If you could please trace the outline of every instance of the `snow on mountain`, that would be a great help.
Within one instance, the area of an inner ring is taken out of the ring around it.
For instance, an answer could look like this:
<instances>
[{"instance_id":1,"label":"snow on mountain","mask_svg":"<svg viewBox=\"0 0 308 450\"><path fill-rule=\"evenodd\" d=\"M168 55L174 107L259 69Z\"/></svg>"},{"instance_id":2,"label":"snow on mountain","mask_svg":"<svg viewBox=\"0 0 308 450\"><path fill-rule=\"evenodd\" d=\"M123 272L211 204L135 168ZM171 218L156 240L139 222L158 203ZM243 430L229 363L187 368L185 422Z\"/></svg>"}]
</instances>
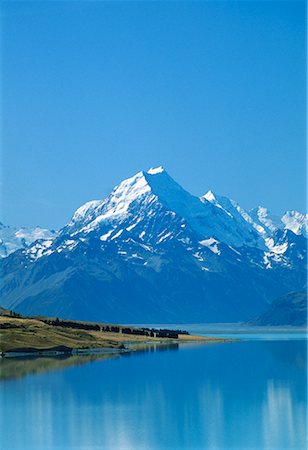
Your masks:
<instances>
[{"instance_id":1,"label":"snow on mountain","mask_svg":"<svg viewBox=\"0 0 308 450\"><path fill-rule=\"evenodd\" d=\"M277 231L290 230L297 235L307 236L308 216L295 211L288 211L280 218L272 214L266 208L259 206L249 211L247 211L240 207L234 200L230 200L229 198L215 195L212 191L208 191L202 198L210 202L218 208L224 211L234 219L243 225L243 219L246 223L246 225L250 230L254 229L266 246L270 253L281 254L285 252L287 248L287 243L285 242L281 243L281 237ZM264 245L260 244L261 241L255 244L259 247L264 249ZM280 243L275 240L279 236Z\"/></svg>"},{"instance_id":2,"label":"snow on mountain","mask_svg":"<svg viewBox=\"0 0 308 450\"><path fill-rule=\"evenodd\" d=\"M308 220L308 214L302 214L296 211L287 211L281 218L270 213L266 208L260 206L249 211L251 218L257 223L264 227L264 228L269 235L278 230L285 230L289 229L294 233L298 235L303 235L307 236Z\"/></svg>"},{"instance_id":3,"label":"snow on mountain","mask_svg":"<svg viewBox=\"0 0 308 450\"><path fill-rule=\"evenodd\" d=\"M111 229L116 230L119 224L128 220L133 221L130 226L136 226L139 220L146 221L146 217L143 216L145 209L147 218L151 216L157 207L162 206L185 222L186 226L190 227L199 235L200 239L214 238L236 247L264 245L254 227L249 227L237 212L237 219L225 208L218 209L214 204L205 197L201 199L190 194L171 178L162 167L152 168L146 172L139 172L134 176L120 183L105 200L87 203L76 211L71 221L65 229L65 233L89 233L100 228L104 229L104 235L112 236ZM230 203L229 207L234 208Z\"/></svg>"},{"instance_id":4,"label":"snow on mountain","mask_svg":"<svg viewBox=\"0 0 308 450\"><path fill-rule=\"evenodd\" d=\"M160 166L155 168L151 168L146 172L151 175L152 175L164 172L164 170L163 166Z\"/></svg>"},{"instance_id":5,"label":"snow on mountain","mask_svg":"<svg viewBox=\"0 0 308 450\"><path fill-rule=\"evenodd\" d=\"M124 219L129 215L130 206L135 200L139 199L145 194L150 192L150 188L148 185L143 172L139 172L134 176L121 182L118 186L115 187L111 193L105 200L89 202L82 206L75 212L71 221L64 230L70 233L74 232L76 234L80 232L88 233L99 228L102 223L109 224L115 221L120 221Z\"/></svg>"},{"instance_id":6,"label":"snow on mountain","mask_svg":"<svg viewBox=\"0 0 308 450\"><path fill-rule=\"evenodd\" d=\"M241 232L245 239L243 239L242 245L246 245L253 246L263 249L265 248L263 238L264 229L253 221L249 215L244 209L240 207L238 203L226 197L217 195L212 192L213 191L209 191L200 199L204 202L207 201L217 208L218 211L223 211L228 218L230 223L233 222L235 228L235 226L242 231ZM229 230L233 232L232 228ZM226 236L226 237L228 241L228 237Z\"/></svg>"},{"instance_id":7,"label":"snow on mountain","mask_svg":"<svg viewBox=\"0 0 308 450\"><path fill-rule=\"evenodd\" d=\"M3 225L5 224L0 223L0 257L5 257L17 250L22 248L26 248L35 241L40 240L52 239L56 236L56 232L46 229L40 227L30 228L23 227L21 228L16 228Z\"/></svg>"},{"instance_id":8,"label":"snow on mountain","mask_svg":"<svg viewBox=\"0 0 308 450\"><path fill-rule=\"evenodd\" d=\"M288 211L282 216L281 220L284 225L284 228L292 231L297 235L303 235L307 236L308 224L308 214L302 214L296 211Z\"/></svg>"},{"instance_id":9,"label":"snow on mountain","mask_svg":"<svg viewBox=\"0 0 308 450\"><path fill-rule=\"evenodd\" d=\"M240 206L237 202L233 200L223 196L215 195L212 191L208 191L202 198L208 200L218 208L223 210L232 217L243 225L247 227L251 230L255 230L261 238L265 239L269 234L277 229L270 220L267 216L267 211L265 208L259 207L254 210L249 211L249 212L240 207Z\"/></svg>"},{"instance_id":10,"label":"snow on mountain","mask_svg":"<svg viewBox=\"0 0 308 450\"><path fill-rule=\"evenodd\" d=\"M95 201L90 201L86 203L80 207L76 210L69 225L72 225L77 222L83 221L85 218L93 213L98 206L102 204L102 201L98 200L93 200Z\"/></svg>"},{"instance_id":11,"label":"snow on mountain","mask_svg":"<svg viewBox=\"0 0 308 450\"><path fill-rule=\"evenodd\" d=\"M259 206L255 208L254 208L249 211L250 216L254 222L256 224L263 228L265 232L264 234L268 235L272 233L278 229L283 229L283 226L280 218L270 213L267 208L261 207L263 206Z\"/></svg>"},{"instance_id":12,"label":"snow on mountain","mask_svg":"<svg viewBox=\"0 0 308 450\"><path fill-rule=\"evenodd\" d=\"M0 235L2 239L1 256L6 256L17 249L25 247L38 239L45 239L26 252L33 258L49 255L57 247L58 252L84 241L90 236L98 234L101 242L136 238L145 244L158 245L176 238L189 248L193 238L198 244L197 253L206 247L216 254L220 255L219 243L224 243L230 250L241 254L241 248L254 248L266 252L265 259L274 254L282 254L286 251L288 243L278 240L276 231L288 229L297 234L306 234L307 224L307 216L294 211L288 212L280 219L272 215L266 208L259 207L247 212L236 202L226 197L217 195L210 190L201 198L191 195L169 176L162 166L150 169L146 172L142 171L123 181L115 187L108 197L102 200L89 201L76 210L71 220L58 234L64 238L53 241L55 233L40 228L15 230L9 227L3 227Z\"/></svg>"}]
</instances>

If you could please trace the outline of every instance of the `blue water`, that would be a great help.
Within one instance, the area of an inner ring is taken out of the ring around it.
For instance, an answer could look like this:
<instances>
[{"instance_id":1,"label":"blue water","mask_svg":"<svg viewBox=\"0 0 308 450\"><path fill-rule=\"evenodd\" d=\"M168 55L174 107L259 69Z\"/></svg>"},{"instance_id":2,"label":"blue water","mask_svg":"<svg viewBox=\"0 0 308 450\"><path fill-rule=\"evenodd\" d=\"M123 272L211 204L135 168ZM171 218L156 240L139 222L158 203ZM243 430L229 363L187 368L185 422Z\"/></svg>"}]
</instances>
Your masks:
<instances>
[{"instance_id":1,"label":"blue water","mask_svg":"<svg viewBox=\"0 0 308 450\"><path fill-rule=\"evenodd\" d=\"M245 332L237 333L219 333L218 336L217 333L198 333L202 335L209 337L217 337L237 339L244 340L257 340L268 341L277 340L281 341L284 340L288 341L293 340L307 340L307 335L304 333L293 333L288 335L279 333L262 334L244 333Z\"/></svg>"},{"instance_id":2,"label":"blue water","mask_svg":"<svg viewBox=\"0 0 308 450\"><path fill-rule=\"evenodd\" d=\"M25 449L34 450L99 449L103 450L202 449L236 450L263 449L306 449L307 441L307 339L285 340L286 336L276 340L249 339L234 343L207 345L183 345L178 348L136 353L106 360L99 360L86 364L40 373L32 367L31 374L16 379L20 367L11 364L28 364L30 361L0 363L3 375L8 366L16 378L9 378L0 383L1 406L0 427L1 448L6 450Z\"/></svg>"}]
</instances>

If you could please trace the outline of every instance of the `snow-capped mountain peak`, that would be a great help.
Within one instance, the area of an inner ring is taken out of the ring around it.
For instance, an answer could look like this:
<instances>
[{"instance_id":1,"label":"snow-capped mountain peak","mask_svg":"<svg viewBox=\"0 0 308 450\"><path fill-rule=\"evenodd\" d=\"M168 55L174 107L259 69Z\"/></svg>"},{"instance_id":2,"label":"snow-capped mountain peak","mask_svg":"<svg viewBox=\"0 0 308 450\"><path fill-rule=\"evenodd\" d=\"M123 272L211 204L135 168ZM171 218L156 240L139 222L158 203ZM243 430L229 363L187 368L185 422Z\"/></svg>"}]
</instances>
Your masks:
<instances>
[{"instance_id":1,"label":"snow-capped mountain peak","mask_svg":"<svg viewBox=\"0 0 308 450\"><path fill-rule=\"evenodd\" d=\"M214 194L210 189L206 194L204 194L202 198L210 202L215 202L216 200L216 198Z\"/></svg>"},{"instance_id":2,"label":"snow-capped mountain peak","mask_svg":"<svg viewBox=\"0 0 308 450\"><path fill-rule=\"evenodd\" d=\"M82 231L88 232L107 222L122 221L127 219L131 214L135 215L140 213L140 204L146 202L148 204L152 202L159 202L169 209L184 217L188 214L187 209L191 209L193 204L195 209L202 206L200 200L187 192L180 185L174 181L162 167L150 169L146 172L141 171L129 178L124 180L117 186L113 190L105 200L100 201L88 202L76 211L69 225L76 227L78 221Z\"/></svg>"},{"instance_id":3,"label":"snow-capped mountain peak","mask_svg":"<svg viewBox=\"0 0 308 450\"><path fill-rule=\"evenodd\" d=\"M90 232L93 238L98 233L101 242L112 241L124 237L127 233L134 234L145 243L147 239L155 239L152 217L157 218L162 215L159 219L162 229L158 232L157 241L161 242L174 239L174 236L179 236L178 226L187 227L195 234L198 242L214 239L232 248L239 248L244 246L257 248L262 251L272 250L282 243L277 242L278 237L277 230L289 229L296 234L306 233L307 221L307 216L293 211L286 213L282 219L274 216L264 207L259 207L247 212L235 201L224 196L216 195L211 189L202 197L196 197L181 187L166 171L163 167L159 166L145 171L141 171L119 183L105 199L87 202L76 210L70 222L60 231L60 235L74 239L85 239ZM17 230L15 236L24 247L35 240L23 239L22 230ZM37 239L46 237L34 233ZM4 250L3 256L14 250ZM12 248L20 248L21 244Z\"/></svg>"},{"instance_id":4,"label":"snow-capped mountain peak","mask_svg":"<svg viewBox=\"0 0 308 450\"><path fill-rule=\"evenodd\" d=\"M147 171L148 174L153 175L164 172L165 168L164 170L163 166L157 166L159 167L151 168Z\"/></svg>"},{"instance_id":5,"label":"snow-capped mountain peak","mask_svg":"<svg viewBox=\"0 0 308 450\"><path fill-rule=\"evenodd\" d=\"M99 227L102 222L111 222L127 216L131 204L135 201L151 191L150 187L145 177L145 173L141 171L136 174L136 175L124 180L112 190L108 197L103 200L95 200L86 203L76 210L70 222L64 229L66 233L71 233L74 231L75 234L81 231L89 232Z\"/></svg>"},{"instance_id":6,"label":"snow-capped mountain peak","mask_svg":"<svg viewBox=\"0 0 308 450\"><path fill-rule=\"evenodd\" d=\"M102 236L109 236L111 240L115 236L110 230L117 232L124 222L133 221L124 226L129 229L141 221L146 224L146 217L150 217L158 208L162 208L187 224L197 233L199 240L215 238L234 247L240 247L244 245L262 247L266 244L261 240L257 230L242 217L245 212L233 201L225 197L215 195L210 191L202 198L196 197L184 189L161 167L151 168L146 173L142 171L120 183L105 200L87 203L77 210L69 226L75 235L81 232L87 234L95 230L102 229ZM173 239L172 232L168 238Z\"/></svg>"},{"instance_id":7,"label":"snow-capped mountain peak","mask_svg":"<svg viewBox=\"0 0 308 450\"><path fill-rule=\"evenodd\" d=\"M138 172L136 175L121 182L111 193L107 200L106 204L108 204L108 210L106 213L106 217L116 216L125 214L128 210L130 205L138 198L142 197L144 195L149 193L151 189L145 176L145 172Z\"/></svg>"}]
</instances>

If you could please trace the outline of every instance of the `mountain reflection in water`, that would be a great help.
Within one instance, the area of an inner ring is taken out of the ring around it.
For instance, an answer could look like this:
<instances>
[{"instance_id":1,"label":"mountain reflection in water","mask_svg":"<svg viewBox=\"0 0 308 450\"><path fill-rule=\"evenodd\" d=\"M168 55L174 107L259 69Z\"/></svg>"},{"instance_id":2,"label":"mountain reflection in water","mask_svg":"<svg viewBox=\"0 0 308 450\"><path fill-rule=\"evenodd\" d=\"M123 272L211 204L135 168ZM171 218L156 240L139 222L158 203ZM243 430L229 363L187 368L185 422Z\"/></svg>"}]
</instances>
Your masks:
<instances>
[{"instance_id":1,"label":"mountain reflection in water","mask_svg":"<svg viewBox=\"0 0 308 450\"><path fill-rule=\"evenodd\" d=\"M106 354L102 353L89 353L91 354L75 355L65 355L45 357L8 357L0 359L0 381L21 378L27 375L36 374L57 370L65 369L71 366L79 366L97 361L118 357L121 356L117 353L110 353ZM135 352L148 352L174 350L178 350L179 345L177 343L163 344L146 344L143 343L134 345L135 351L120 354L127 357L135 354Z\"/></svg>"},{"instance_id":2,"label":"mountain reflection in water","mask_svg":"<svg viewBox=\"0 0 308 450\"><path fill-rule=\"evenodd\" d=\"M202 450L206 449L229 450L305 450L307 441L307 389L306 382L307 340L294 341L250 341L213 345L180 346L178 352L173 350L136 352L130 356L98 360L93 364L84 364L77 366L0 383L1 400L5 406L1 411L0 423L1 442L4 448L30 450L92 450L168 450Z\"/></svg>"}]
</instances>

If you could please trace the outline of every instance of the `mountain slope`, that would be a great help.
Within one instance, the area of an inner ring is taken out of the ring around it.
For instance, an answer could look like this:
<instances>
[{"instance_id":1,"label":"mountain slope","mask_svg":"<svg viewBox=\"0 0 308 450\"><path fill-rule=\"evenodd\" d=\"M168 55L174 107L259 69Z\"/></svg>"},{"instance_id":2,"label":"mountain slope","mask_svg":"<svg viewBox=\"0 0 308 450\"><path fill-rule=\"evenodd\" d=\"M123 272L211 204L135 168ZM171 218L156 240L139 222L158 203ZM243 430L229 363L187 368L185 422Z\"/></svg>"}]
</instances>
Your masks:
<instances>
[{"instance_id":1,"label":"mountain slope","mask_svg":"<svg viewBox=\"0 0 308 450\"><path fill-rule=\"evenodd\" d=\"M307 304L308 298L306 292L290 292L276 299L270 306L267 311L260 315L253 323L257 325L269 325L282 326L287 325L298 326L307 325Z\"/></svg>"}]
</instances>

